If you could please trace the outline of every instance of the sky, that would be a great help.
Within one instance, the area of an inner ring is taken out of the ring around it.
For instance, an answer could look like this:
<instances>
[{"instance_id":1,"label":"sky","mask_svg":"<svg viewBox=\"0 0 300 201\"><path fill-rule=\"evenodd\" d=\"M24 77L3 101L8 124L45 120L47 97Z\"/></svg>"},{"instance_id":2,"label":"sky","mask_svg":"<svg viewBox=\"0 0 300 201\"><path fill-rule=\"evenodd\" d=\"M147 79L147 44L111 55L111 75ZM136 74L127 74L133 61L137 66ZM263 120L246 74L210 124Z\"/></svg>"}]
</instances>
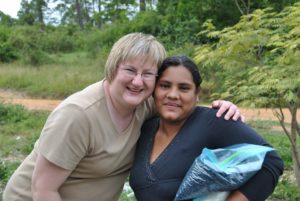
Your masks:
<instances>
[{"instance_id":1,"label":"sky","mask_svg":"<svg viewBox=\"0 0 300 201\"><path fill-rule=\"evenodd\" d=\"M20 4L21 0L0 0L0 10L5 14L10 16L14 18L17 18L17 12L18 12L20 8Z\"/></svg>"}]
</instances>

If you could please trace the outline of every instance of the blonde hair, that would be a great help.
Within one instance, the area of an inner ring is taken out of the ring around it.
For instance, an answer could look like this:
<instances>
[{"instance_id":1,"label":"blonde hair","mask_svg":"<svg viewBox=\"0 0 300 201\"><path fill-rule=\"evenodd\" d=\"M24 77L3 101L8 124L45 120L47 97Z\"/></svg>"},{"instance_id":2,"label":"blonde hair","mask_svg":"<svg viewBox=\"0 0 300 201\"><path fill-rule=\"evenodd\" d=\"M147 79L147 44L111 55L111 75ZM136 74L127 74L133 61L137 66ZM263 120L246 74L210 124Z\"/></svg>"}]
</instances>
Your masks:
<instances>
[{"instance_id":1,"label":"blonde hair","mask_svg":"<svg viewBox=\"0 0 300 201\"><path fill-rule=\"evenodd\" d=\"M140 57L146 60L149 60L156 64L159 69L162 62L166 56L166 51L163 45L159 42L157 40L154 36L148 34L138 33L130 33L120 38L113 46L106 62L105 67L105 74L106 78L110 83L114 78L117 71L118 65L122 62Z\"/></svg>"}]
</instances>

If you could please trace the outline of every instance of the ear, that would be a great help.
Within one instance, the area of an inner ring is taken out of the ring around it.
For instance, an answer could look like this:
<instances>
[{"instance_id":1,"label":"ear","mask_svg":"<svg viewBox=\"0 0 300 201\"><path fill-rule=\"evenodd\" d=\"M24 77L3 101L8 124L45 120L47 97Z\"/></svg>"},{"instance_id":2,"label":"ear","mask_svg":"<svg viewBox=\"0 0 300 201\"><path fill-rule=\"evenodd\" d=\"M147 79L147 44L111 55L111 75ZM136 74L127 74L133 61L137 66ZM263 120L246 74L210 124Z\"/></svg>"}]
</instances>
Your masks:
<instances>
[{"instance_id":1,"label":"ear","mask_svg":"<svg viewBox=\"0 0 300 201\"><path fill-rule=\"evenodd\" d=\"M197 98L196 99L197 103L199 103L200 99L199 101L200 91L200 86L198 89L197 88L195 93Z\"/></svg>"}]
</instances>

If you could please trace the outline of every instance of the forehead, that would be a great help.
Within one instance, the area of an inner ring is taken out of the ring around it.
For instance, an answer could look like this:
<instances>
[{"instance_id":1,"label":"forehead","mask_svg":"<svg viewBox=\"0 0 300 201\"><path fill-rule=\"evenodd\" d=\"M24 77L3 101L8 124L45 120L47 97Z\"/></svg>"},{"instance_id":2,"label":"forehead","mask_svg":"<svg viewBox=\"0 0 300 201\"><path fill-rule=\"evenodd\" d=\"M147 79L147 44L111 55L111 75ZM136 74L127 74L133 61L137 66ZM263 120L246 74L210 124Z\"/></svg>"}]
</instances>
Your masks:
<instances>
[{"instance_id":1,"label":"forehead","mask_svg":"<svg viewBox=\"0 0 300 201\"><path fill-rule=\"evenodd\" d=\"M186 67L182 66L170 66L164 71L159 79L159 81L165 81L173 83L183 83L190 84L194 85L193 78L191 73Z\"/></svg>"},{"instance_id":2,"label":"forehead","mask_svg":"<svg viewBox=\"0 0 300 201\"><path fill-rule=\"evenodd\" d=\"M145 70L151 69L156 70L157 70L158 66L157 66L158 64L153 59L144 57L138 57L134 58L131 58L120 63L123 64L127 66L132 67L138 70L140 69Z\"/></svg>"}]
</instances>

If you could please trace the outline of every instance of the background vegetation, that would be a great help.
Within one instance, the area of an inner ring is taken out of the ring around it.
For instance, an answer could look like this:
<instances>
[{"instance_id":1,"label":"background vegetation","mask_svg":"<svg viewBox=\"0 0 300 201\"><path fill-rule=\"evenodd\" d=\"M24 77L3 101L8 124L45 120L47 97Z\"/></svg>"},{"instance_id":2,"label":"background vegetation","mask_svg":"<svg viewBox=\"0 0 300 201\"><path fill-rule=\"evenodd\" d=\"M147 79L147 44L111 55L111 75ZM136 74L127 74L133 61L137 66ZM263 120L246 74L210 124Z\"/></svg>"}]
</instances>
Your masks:
<instances>
[{"instance_id":1,"label":"background vegetation","mask_svg":"<svg viewBox=\"0 0 300 201\"><path fill-rule=\"evenodd\" d=\"M272 197L281 200L300 200L300 192L293 181L300 181L300 159L299 155L300 151L300 131L297 115L300 104L300 28L300 3L296 0L138 0L30 0L22 0L17 20L0 12L0 88L24 92L28 95L41 98L64 98L74 92L83 88L87 85L103 78L103 67L112 44L122 35L132 32L141 32L153 34L165 45L170 55L184 54L196 59L204 79L201 98L206 101L222 97L249 107L270 107L278 108L278 122L250 122L280 153L286 164L285 173ZM47 116L47 112L32 112L18 106L8 106L0 104L0 185L4 186L8 178L24 157L31 149ZM287 125L280 109L290 108L292 119ZM273 130L274 125L280 125L283 131ZM121 200L130 200L125 193Z\"/></svg>"}]
</instances>

